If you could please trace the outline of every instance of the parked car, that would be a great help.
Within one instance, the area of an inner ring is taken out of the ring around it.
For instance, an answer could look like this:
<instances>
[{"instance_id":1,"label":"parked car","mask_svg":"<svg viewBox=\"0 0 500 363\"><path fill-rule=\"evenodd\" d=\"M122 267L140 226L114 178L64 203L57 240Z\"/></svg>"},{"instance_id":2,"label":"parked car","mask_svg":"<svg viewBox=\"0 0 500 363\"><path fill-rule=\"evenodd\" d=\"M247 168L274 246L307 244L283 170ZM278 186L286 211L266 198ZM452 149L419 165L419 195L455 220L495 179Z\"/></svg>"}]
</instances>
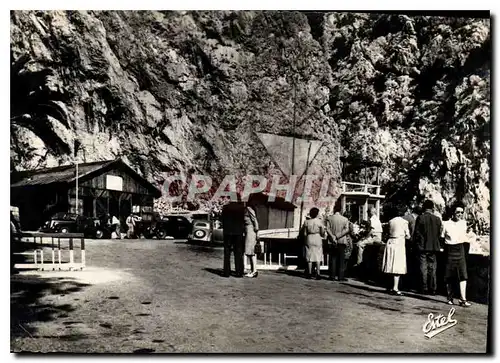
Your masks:
<instances>
[{"instance_id":1,"label":"parked car","mask_svg":"<svg viewBox=\"0 0 500 363\"><path fill-rule=\"evenodd\" d=\"M220 221L216 220L194 220L193 223L192 231L188 237L188 242L197 242L215 244L223 244L223 230Z\"/></svg>"},{"instance_id":2,"label":"parked car","mask_svg":"<svg viewBox=\"0 0 500 363\"><path fill-rule=\"evenodd\" d=\"M168 235L169 227L168 223L159 213L155 212L143 212L138 215L139 219L135 225L135 234L138 236L143 235L144 237L149 239L155 237L159 239L165 239Z\"/></svg>"},{"instance_id":3,"label":"parked car","mask_svg":"<svg viewBox=\"0 0 500 363\"><path fill-rule=\"evenodd\" d=\"M150 239L155 237L159 239L164 239L167 237L172 237L176 239L186 239L191 231L192 225L191 221L186 216L174 215L161 216L158 212L152 212L150 213L141 213L140 216L141 220L136 222L135 231L138 236L142 235L146 238Z\"/></svg>"},{"instance_id":4,"label":"parked car","mask_svg":"<svg viewBox=\"0 0 500 363\"><path fill-rule=\"evenodd\" d=\"M167 215L161 218L166 223L167 227L167 235L172 237L176 239L187 239L192 230L193 222L185 216L175 215Z\"/></svg>"},{"instance_id":5,"label":"parked car","mask_svg":"<svg viewBox=\"0 0 500 363\"><path fill-rule=\"evenodd\" d=\"M192 231L188 237L188 242L201 242L210 243L212 239L212 235L213 231L212 224L207 220L196 220L193 222Z\"/></svg>"},{"instance_id":6,"label":"parked car","mask_svg":"<svg viewBox=\"0 0 500 363\"><path fill-rule=\"evenodd\" d=\"M88 238L105 238L107 229L105 226L101 226L100 219L82 216L75 214L62 212L58 212L51 217L40 229L41 232L56 233L83 233Z\"/></svg>"}]
</instances>

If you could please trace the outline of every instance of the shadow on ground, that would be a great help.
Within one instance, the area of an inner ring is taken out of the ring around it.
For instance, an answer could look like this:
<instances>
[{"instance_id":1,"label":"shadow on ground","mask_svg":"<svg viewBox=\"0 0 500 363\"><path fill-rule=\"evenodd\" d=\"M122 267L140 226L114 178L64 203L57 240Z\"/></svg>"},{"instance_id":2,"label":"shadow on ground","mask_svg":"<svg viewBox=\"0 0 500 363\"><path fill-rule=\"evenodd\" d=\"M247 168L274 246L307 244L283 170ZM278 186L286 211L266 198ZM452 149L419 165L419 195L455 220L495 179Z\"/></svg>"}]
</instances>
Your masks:
<instances>
[{"instance_id":1,"label":"shadow on ground","mask_svg":"<svg viewBox=\"0 0 500 363\"><path fill-rule=\"evenodd\" d=\"M62 296L80 291L89 284L80 283L70 279L61 277L57 278L43 278L38 275L11 275L11 338L20 337L32 336L36 334L36 328L34 328L32 323L39 322L49 322L66 315L75 309L69 304L62 304L50 303L41 300L46 296L50 295L57 296Z\"/></svg>"},{"instance_id":2,"label":"shadow on ground","mask_svg":"<svg viewBox=\"0 0 500 363\"><path fill-rule=\"evenodd\" d=\"M304 271L300 270L287 270L283 269L281 270L277 270L276 273L279 274L287 275L295 277L303 278L305 279L306 277ZM324 275L323 278L325 278Z\"/></svg>"},{"instance_id":3,"label":"shadow on ground","mask_svg":"<svg viewBox=\"0 0 500 363\"><path fill-rule=\"evenodd\" d=\"M224 274L223 269L221 268L216 269L212 268L204 268L203 270L208 272L219 276L220 277L227 278ZM235 271L231 271L230 276L232 277L238 277L238 276L236 276L236 272Z\"/></svg>"},{"instance_id":4,"label":"shadow on ground","mask_svg":"<svg viewBox=\"0 0 500 363\"><path fill-rule=\"evenodd\" d=\"M211 273L219 276L220 277L224 277L223 270L221 269L207 268L202 269L204 270Z\"/></svg>"}]
</instances>

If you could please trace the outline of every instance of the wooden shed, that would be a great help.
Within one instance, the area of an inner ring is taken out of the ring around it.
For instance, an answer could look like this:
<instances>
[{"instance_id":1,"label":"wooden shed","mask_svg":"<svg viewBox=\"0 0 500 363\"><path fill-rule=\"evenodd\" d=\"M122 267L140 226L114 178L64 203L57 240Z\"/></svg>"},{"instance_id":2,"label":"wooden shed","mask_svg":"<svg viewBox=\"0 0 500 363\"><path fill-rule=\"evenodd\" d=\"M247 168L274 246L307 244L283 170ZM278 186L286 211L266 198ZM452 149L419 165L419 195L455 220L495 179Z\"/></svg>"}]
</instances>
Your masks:
<instances>
[{"instance_id":1,"label":"wooden shed","mask_svg":"<svg viewBox=\"0 0 500 363\"><path fill-rule=\"evenodd\" d=\"M161 191L135 171L120 159L79 164L78 181L78 211L76 207L76 165L71 165L52 168L11 173L11 205L19 207L19 211L22 228L26 230L38 229L50 216L57 212L67 212L92 217L100 217L106 214L115 215L123 222L133 209L139 208L144 211L152 211L154 198L161 197Z\"/></svg>"},{"instance_id":2,"label":"wooden shed","mask_svg":"<svg viewBox=\"0 0 500 363\"><path fill-rule=\"evenodd\" d=\"M270 201L270 195L262 192L262 193L251 194L249 202L252 202L255 206L257 218L260 230L271 229L290 228L294 227L294 213L296 206L293 204L280 197L275 197L274 201Z\"/></svg>"}]
</instances>

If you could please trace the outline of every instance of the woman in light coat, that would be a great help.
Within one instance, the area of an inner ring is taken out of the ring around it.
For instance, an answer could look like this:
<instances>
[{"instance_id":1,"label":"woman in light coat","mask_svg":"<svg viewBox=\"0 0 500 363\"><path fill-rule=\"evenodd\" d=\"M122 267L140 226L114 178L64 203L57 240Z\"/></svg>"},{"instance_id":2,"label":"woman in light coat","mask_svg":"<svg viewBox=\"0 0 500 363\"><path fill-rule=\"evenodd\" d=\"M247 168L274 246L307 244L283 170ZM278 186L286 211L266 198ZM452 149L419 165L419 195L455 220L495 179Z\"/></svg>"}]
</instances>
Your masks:
<instances>
[{"instance_id":1,"label":"woman in light coat","mask_svg":"<svg viewBox=\"0 0 500 363\"><path fill-rule=\"evenodd\" d=\"M250 258L251 270L248 274L244 275L247 277L254 278L258 276L258 271L257 273L256 266L257 258L255 252L255 246L257 242L257 233L259 229L256 213L254 207L249 203L245 209L244 225L245 223L245 255Z\"/></svg>"}]
</instances>

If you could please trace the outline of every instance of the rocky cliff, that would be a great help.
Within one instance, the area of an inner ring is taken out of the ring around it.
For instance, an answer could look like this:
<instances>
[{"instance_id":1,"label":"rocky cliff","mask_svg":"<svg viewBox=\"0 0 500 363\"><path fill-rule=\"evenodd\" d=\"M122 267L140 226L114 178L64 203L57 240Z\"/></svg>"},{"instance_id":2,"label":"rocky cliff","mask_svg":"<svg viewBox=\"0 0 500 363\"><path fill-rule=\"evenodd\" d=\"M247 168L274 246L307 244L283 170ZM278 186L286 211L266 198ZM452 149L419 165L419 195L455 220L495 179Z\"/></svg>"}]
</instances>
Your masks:
<instances>
[{"instance_id":1,"label":"rocky cliff","mask_svg":"<svg viewBox=\"0 0 500 363\"><path fill-rule=\"evenodd\" d=\"M417 202L429 196L443 207L459 199L468 205L477 231L486 231L489 226L490 134L490 74L491 44L489 19L350 13L266 12L74 11L16 11L11 13L11 106L11 168L22 169L70 163L75 134L82 144L79 159L87 161L122 157L150 180L160 182L166 173L208 173L217 181L227 174L280 174L279 170L256 136L258 132L317 139L324 142L308 173L339 175L338 151L384 163L380 175L383 191L391 201Z\"/></svg>"}]
</instances>

